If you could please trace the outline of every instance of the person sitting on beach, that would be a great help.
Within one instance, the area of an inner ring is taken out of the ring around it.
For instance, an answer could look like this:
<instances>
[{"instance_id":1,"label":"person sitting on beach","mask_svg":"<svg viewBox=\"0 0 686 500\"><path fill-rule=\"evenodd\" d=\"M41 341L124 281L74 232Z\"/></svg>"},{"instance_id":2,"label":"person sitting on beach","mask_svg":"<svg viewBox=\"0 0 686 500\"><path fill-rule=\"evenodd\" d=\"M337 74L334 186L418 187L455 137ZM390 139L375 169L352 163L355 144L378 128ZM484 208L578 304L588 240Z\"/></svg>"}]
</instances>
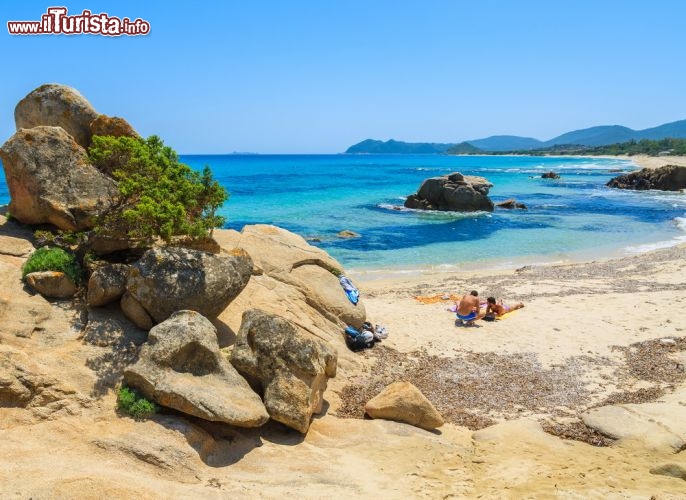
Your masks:
<instances>
[{"instance_id":1,"label":"person sitting on beach","mask_svg":"<svg viewBox=\"0 0 686 500\"><path fill-rule=\"evenodd\" d=\"M507 313L524 307L524 303L519 302L511 306L506 305L501 300L499 304L494 297L487 297L487 306L485 316L491 318L495 319L496 317L500 317Z\"/></svg>"},{"instance_id":2,"label":"person sitting on beach","mask_svg":"<svg viewBox=\"0 0 686 500\"><path fill-rule=\"evenodd\" d=\"M474 325L474 321L483 317L480 312L480 303L477 290L472 290L469 295L464 295L457 305L457 310L456 312L458 320L460 324L465 324L468 326Z\"/></svg>"}]
</instances>

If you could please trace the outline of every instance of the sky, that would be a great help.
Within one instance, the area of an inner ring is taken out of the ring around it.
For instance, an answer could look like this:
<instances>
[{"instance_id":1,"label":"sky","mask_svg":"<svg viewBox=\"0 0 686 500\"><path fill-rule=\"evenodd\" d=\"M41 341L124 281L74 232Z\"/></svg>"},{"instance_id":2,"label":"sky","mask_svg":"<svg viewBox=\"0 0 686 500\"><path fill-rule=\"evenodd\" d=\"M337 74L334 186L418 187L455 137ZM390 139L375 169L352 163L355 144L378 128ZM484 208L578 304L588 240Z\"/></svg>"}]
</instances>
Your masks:
<instances>
[{"instance_id":1,"label":"sky","mask_svg":"<svg viewBox=\"0 0 686 500\"><path fill-rule=\"evenodd\" d=\"M619 124L638 130L686 118L686 39L683 35L686 2L681 0L505 1L430 0L196 1L42 1L0 2L2 73L0 77L0 142L14 134L13 110L18 100L43 83L62 83L78 89L100 113L124 117L144 136L156 134L181 154L249 152L268 153L338 153L366 138L415 142L455 142L504 134L549 139L562 133L591 126ZM91 34L23 36L8 34L6 21L40 19L50 6L67 6L69 16L83 11L148 21L151 30L148 35L112 37Z\"/></svg>"}]
</instances>

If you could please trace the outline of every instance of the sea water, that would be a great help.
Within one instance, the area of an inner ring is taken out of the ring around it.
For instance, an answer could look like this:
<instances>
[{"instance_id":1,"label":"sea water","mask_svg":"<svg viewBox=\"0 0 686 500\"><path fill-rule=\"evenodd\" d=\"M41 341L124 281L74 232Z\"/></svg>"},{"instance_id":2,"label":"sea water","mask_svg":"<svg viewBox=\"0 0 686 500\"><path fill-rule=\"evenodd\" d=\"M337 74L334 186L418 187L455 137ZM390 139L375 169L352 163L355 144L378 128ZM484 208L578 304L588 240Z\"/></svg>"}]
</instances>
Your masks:
<instances>
[{"instance_id":1,"label":"sea water","mask_svg":"<svg viewBox=\"0 0 686 500\"><path fill-rule=\"evenodd\" d=\"M215 177L230 192L230 199L219 212L227 218L226 227L239 230L246 224L274 224L299 234L328 252L347 268L366 274L381 269L385 272L407 272L430 269L449 270L508 267L545 262L585 260L645 251L686 241L686 195L679 193L609 189L605 185L612 177L638 168L628 160L575 157L396 155L183 155L180 160L198 170L209 164ZM527 206L526 210L497 209L493 212L464 213L409 210L402 207L405 197L416 192L424 179L452 172L484 177L493 184L489 195L495 203L512 197ZM9 196L3 176L0 180L0 205L8 202ZM359 238L341 238L337 234L344 229L358 233ZM543 179L541 175L549 170L558 173L561 179Z\"/></svg>"}]
</instances>

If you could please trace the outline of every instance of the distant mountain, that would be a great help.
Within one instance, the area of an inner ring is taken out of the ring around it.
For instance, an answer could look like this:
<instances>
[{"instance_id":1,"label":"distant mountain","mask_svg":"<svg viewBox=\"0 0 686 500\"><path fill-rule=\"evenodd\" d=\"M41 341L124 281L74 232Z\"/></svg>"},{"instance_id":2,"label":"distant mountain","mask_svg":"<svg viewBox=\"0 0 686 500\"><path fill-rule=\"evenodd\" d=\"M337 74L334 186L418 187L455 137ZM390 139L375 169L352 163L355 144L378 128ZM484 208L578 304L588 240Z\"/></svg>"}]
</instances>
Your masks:
<instances>
[{"instance_id":1,"label":"distant mountain","mask_svg":"<svg viewBox=\"0 0 686 500\"><path fill-rule=\"evenodd\" d=\"M592 147L610 145L634 140L639 141L643 139L658 140L668 138L686 138L686 119L638 131L619 125L597 126L568 132L547 141L543 141L533 138L505 135L492 136L487 138L471 140L458 144L430 143L413 143L391 140L385 142L377 140L368 139L348 148L346 153L389 154L395 153L402 154L476 154L482 152L524 151L554 147L558 145L580 145ZM469 151L465 144L473 145L477 150Z\"/></svg>"},{"instance_id":2,"label":"distant mountain","mask_svg":"<svg viewBox=\"0 0 686 500\"><path fill-rule=\"evenodd\" d=\"M346 154L441 154L446 152L451 147L455 144L431 143L412 143L397 141L392 139L385 142L379 140L367 139L346 149Z\"/></svg>"},{"instance_id":3,"label":"distant mountain","mask_svg":"<svg viewBox=\"0 0 686 500\"><path fill-rule=\"evenodd\" d=\"M497 136L492 136L487 138L467 141L469 143L483 151L504 151L532 149L543 147L543 142L539 140L531 138L507 135L499 135Z\"/></svg>"},{"instance_id":4,"label":"distant mountain","mask_svg":"<svg viewBox=\"0 0 686 500\"><path fill-rule=\"evenodd\" d=\"M480 154L485 152L481 149L480 149L474 145L467 142L463 142L450 147L446 152L448 154Z\"/></svg>"}]
</instances>

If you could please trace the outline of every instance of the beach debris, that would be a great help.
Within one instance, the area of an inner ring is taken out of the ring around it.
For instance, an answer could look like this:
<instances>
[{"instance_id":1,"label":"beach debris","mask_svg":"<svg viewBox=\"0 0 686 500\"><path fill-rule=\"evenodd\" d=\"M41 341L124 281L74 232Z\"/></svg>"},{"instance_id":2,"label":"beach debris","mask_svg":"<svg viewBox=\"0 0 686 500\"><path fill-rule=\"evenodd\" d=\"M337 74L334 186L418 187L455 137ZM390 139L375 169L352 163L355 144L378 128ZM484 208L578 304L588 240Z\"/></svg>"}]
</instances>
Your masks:
<instances>
[{"instance_id":1,"label":"beach debris","mask_svg":"<svg viewBox=\"0 0 686 500\"><path fill-rule=\"evenodd\" d=\"M423 395L419 389L409 382L395 382L387 387L365 405L365 411L370 417L397 421L407 423L428 430L434 429L444 424L444 419L429 400Z\"/></svg>"},{"instance_id":2,"label":"beach debris","mask_svg":"<svg viewBox=\"0 0 686 500\"><path fill-rule=\"evenodd\" d=\"M425 210L456 211L494 211L494 205L488 196L489 189L494 185L483 177L471 176L465 176L457 171L448 175L430 178L423 181L417 193L408 196L404 204L406 208Z\"/></svg>"},{"instance_id":3,"label":"beach debris","mask_svg":"<svg viewBox=\"0 0 686 500\"><path fill-rule=\"evenodd\" d=\"M663 338L659 340L660 344L665 345L671 346L672 345L676 345L676 340L672 338Z\"/></svg>"}]
</instances>

